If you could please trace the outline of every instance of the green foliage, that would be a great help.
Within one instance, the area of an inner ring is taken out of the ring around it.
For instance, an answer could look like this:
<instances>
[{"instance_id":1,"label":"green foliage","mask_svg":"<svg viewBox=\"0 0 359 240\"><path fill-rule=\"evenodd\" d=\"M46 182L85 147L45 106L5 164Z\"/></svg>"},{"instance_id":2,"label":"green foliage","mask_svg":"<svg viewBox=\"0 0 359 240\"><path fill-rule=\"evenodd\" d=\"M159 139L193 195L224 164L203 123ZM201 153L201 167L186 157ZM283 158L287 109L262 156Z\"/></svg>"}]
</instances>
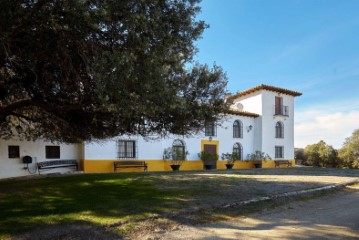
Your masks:
<instances>
[{"instance_id":1,"label":"green foliage","mask_svg":"<svg viewBox=\"0 0 359 240\"><path fill-rule=\"evenodd\" d=\"M342 167L351 168L359 168L359 129L357 129L353 131L352 136L347 138L344 143L342 148L340 149L338 154L340 161Z\"/></svg>"},{"instance_id":2,"label":"green foliage","mask_svg":"<svg viewBox=\"0 0 359 240\"><path fill-rule=\"evenodd\" d=\"M222 153L221 159L224 160L226 160L228 164L233 164L235 161L240 160L240 155L236 153L232 152L234 153Z\"/></svg>"},{"instance_id":3,"label":"green foliage","mask_svg":"<svg viewBox=\"0 0 359 240\"><path fill-rule=\"evenodd\" d=\"M249 154L247 156L247 160L257 160L262 161L271 160L272 158L267 154L263 152L259 151L255 151L255 153Z\"/></svg>"},{"instance_id":4,"label":"green foliage","mask_svg":"<svg viewBox=\"0 0 359 240\"><path fill-rule=\"evenodd\" d=\"M322 140L316 144L309 145L305 147L304 152L305 160L305 164L312 166L321 167L337 167L339 163L337 156L337 151L331 146L327 144Z\"/></svg>"},{"instance_id":5,"label":"green foliage","mask_svg":"<svg viewBox=\"0 0 359 240\"><path fill-rule=\"evenodd\" d=\"M165 148L163 154L163 159L165 160L169 160L175 165L180 165L186 160L188 153L189 155L188 151L181 151L180 149L171 147L167 147L169 148Z\"/></svg>"},{"instance_id":6,"label":"green foliage","mask_svg":"<svg viewBox=\"0 0 359 240\"><path fill-rule=\"evenodd\" d=\"M196 52L194 41L198 40L207 25L202 21L195 20L199 11L198 0L135 0L121 1L43 0L22 0L14 1L2 0L0 15L0 138L10 138L19 134L21 138L35 140L39 138L67 142L78 142L83 140L102 139L123 134L166 134L170 133L186 135L194 133L203 127L205 121L214 121L229 105L223 101L227 79L220 67L216 66L212 68L193 63L193 57Z\"/></svg>"},{"instance_id":7,"label":"green foliage","mask_svg":"<svg viewBox=\"0 0 359 240\"><path fill-rule=\"evenodd\" d=\"M219 157L219 155L215 153L211 153L203 151L199 153L198 152L198 157L204 162L208 162L217 161Z\"/></svg>"}]
</instances>

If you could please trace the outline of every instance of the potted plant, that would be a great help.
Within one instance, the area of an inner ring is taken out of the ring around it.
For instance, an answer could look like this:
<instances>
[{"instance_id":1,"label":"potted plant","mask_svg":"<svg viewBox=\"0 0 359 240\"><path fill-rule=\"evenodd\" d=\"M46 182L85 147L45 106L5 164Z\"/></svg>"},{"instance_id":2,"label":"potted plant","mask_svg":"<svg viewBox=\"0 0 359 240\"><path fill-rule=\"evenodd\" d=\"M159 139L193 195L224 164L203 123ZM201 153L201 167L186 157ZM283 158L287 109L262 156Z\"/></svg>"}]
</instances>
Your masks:
<instances>
[{"instance_id":1,"label":"potted plant","mask_svg":"<svg viewBox=\"0 0 359 240\"><path fill-rule=\"evenodd\" d=\"M271 160L271 157L267 154L263 152L259 151L255 151L255 153L249 154L248 153L247 159L250 160L254 161L254 164L255 168L262 168L262 162L267 160Z\"/></svg>"},{"instance_id":2,"label":"potted plant","mask_svg":"<svg viewBox=\"0 0 359 240\"><path fill-rule=\"evenodd\" d=\"M199 158L203 161L204 164L204 168L207 170L213 169L215 165L218 158L218 154L214 153L211 153L203 151L198 154Z\"/></svg>"},{"instance_id":3,"label":"potted plant","mask_svg":"<svg viewBox=\"0 0 359 240\"><path fill-rule=\"evenodd\" d=\"M225 164L227 169L232 169L234 165L234 162L240 159L239 155L236 153L222 153L222 157L221 155L222 160L226 160L228 162Z\"/></svg>"},{"instance_id":4,"label":"potted plant","mask_svg":"<svg viewBox=\"0 0 359 240\"><path fill-rule=\"evenodd\" d=\"M172 164L169 166L171 167L173 171L178 171L183 162L186 160L186 156L188 155L188 151L180 151L182 150L175 148L169 147L165 149L164 150L163 155L163 159L166 160L170 160Z\"/></svg>"}]
</instances>

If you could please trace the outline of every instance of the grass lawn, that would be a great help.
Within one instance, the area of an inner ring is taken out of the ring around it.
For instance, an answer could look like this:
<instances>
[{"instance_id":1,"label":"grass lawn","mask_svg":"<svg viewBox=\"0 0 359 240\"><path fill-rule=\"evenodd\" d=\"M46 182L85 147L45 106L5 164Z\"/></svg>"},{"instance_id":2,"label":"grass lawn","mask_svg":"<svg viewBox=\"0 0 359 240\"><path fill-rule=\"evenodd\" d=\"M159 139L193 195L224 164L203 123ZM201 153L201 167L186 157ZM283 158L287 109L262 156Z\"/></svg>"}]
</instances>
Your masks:
<instances>
[{"instance_id":1,"label":"grass lawn","mask_svg":"<svg viewBox=\"0 0 359 240\"><path fill-rule=\"evenodd\" d=\"M0 239L8 238L31 230L64 225L73 225L90 224L98 226L116 226L115 231L121 234L141 223L142 219L161 218L170 218L176 214L181 217L174 218L176 222L186 221L187 211L192 210L191 215L196 215L198 219L209 218L207 210L213 207L219 207L227 204L249 199L253 197L321 186L354 179L359 177L359 170L351 170L321 169L306 168L298 169L292 168L290 169L269 169L199 172L157 173L85 174L28 179L10 180L0 181Z\"/></svg>"}]
</instances>

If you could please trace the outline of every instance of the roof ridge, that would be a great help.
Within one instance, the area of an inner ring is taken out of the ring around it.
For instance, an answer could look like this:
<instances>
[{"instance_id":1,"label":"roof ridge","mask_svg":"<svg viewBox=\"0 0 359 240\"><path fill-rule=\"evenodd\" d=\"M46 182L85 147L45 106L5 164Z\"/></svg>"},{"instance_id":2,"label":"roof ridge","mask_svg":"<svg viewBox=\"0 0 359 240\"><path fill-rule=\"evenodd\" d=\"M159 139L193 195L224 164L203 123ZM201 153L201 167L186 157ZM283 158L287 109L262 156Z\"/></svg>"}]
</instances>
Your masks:
<instances>
[{"instance_id":1,"label":"roof ridge","mask_svg":"<svg viewBox=\"0 0 359 240\"><path fill-rule=\"evenodd\" d=\"M260 84L252 88L250 88L241 92L239 92L232 96L230 98L234 99L239 97L247 95L260 90L266 90L270 91L277 92L289 95L296 97L297 96L301 96L302 94L302 93L295 91L283 88L273 86L264 84Z\"/></svg>"}]
</instances>

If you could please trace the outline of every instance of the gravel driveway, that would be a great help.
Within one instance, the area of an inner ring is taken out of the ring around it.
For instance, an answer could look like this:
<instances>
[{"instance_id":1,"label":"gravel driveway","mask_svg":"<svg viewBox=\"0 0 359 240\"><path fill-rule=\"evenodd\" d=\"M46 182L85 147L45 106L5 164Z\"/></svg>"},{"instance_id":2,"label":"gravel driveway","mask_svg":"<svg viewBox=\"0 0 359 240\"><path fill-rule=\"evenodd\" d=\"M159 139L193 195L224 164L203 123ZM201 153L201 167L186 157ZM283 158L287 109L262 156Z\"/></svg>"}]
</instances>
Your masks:
<instances>
[{"instance_id":1,"label":"gravel driveway","mask_svg":"<svg viewBox=\"0 0 359 240\"><path fill-rule=\"evenodd\" d=\"M259 239L359 239L359 184L354 187L348 187L342 191L330 194L323 197L305 201L294 202L290 204L268 211L264 211L243 217L238 217L231 220L190 227L188 226L179 228L175 230L160 234L156 234L147 237L154 239Z\"/></svg>"}]
</instances>

